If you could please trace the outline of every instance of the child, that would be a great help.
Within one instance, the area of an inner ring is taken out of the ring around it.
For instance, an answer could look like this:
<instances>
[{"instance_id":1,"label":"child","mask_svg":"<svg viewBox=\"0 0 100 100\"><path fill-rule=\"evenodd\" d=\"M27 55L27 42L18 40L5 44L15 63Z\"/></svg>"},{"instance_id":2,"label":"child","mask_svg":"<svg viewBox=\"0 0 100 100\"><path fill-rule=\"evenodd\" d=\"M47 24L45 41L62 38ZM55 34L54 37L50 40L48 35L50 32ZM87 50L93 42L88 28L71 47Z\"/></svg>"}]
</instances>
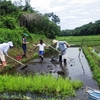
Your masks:
<instances>
[{"instance_id":1,"label":"child","mask_svg":"<svg viewBox=\"0 0 100 100\"><path fill-rule=\"evenodd\" d=\"M23 54L22 58L26 57L26 51L27 49L26 44L30 42L26 42L26 37L29 35L26 33L24 33L22 40L22 44Z\"/></svg>"},{"instance_id":2,"label":"child","mask_svg":"<svg viewBox=\"0 0 100 100\"><path fill-rule=\"evenodd\" d=\"M38 46L39 48L39 53L38 51L39 54L39 58L40 56L41 60L43 60L44 50L44 49L46 46L46 44L42 41L44 40L40 40L40 43L36 45L34 43L33 46Z\"/></svg>"}]
</instances>

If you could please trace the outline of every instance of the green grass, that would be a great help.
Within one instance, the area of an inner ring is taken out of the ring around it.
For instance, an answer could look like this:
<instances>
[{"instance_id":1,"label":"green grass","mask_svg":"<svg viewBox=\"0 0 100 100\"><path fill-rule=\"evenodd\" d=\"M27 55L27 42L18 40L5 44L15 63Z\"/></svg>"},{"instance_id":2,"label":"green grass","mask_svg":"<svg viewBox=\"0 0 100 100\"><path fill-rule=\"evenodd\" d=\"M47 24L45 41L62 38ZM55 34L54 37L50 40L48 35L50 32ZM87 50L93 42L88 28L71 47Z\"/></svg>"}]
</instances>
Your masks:
<instances>
[{"instance_id":1,"label":"green grass","mask_svg":"<svg viewBox=\"0 0 100 100\"><path fill-rule=\"evenodd\" d=\"M83 46L83 51L89 63L91 70L92 70L93 78L96 80L99 87L100 89L100 58L96 53L92 51L91 47L89 47L85 46L84 48Z\"/></svg>"},{"instance_id":2,"label":"green grass","mask_svg":"<svg viewBox=\"0 0 100 100\"><path fill-rule=\"evenodd\" d=\"M24 76L20 75L9 75L5 74L7 75L0 75L0 92L7 92L7 91L11 92L9 91L13 92L11 91L20 92L18 93L22 92L26 92L26 91L34 93L40 93L49 94L49 95L53 93L55 95L60 95L75 96L75 90L81 88L83 84L79 80L73 81L68 78L66 79L62 79L64 78L60 77L57 79L51 75L50 74L46 75L39 75L37 74L33 76L33 75Z\"/></svg>"},{"instance_id":3,"label":"green grass","mask_svg":"<svg viewBox=\"0 0 100 100\"><path fill-rule=\"evenodd\" d=\"M70 44L73 44L77 46L80 46L82 42L83 41L83 45L89 45L93 46L96 45L100 45L100 35L96 35L94 36L68 36L60 37L56 37L57 40L61 40L61 41L65 40L66 41ZM84 42L83 40L84 39Z\"/></svg>"}]
</instances>

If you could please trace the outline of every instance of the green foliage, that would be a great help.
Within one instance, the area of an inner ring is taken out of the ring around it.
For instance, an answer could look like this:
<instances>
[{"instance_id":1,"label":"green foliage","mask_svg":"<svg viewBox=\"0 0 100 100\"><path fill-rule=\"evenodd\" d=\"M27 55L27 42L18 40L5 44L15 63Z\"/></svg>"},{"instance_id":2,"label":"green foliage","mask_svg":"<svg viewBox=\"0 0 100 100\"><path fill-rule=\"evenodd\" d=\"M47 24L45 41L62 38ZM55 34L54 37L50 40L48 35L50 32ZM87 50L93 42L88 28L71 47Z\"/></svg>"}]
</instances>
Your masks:
<instances>
[{"instance_id":1,"label":"green foliage","mask_svg":"<svg viewBox=\"0 0 100 100\"><path fill-rule=\"evenodd\" d=\"M4 28L15 29L16 28L16 24L15 20L16 22L15 18L14 18L8 16L0 18L2 21L2 25L0 25L0 28Z\"/></svg>"},{"instance_id":2,"label":"green foliage","mask_svg":"<svg viewBox=\"0 0 100 100\"><path fill-rule=\"evenodd\" d=\"M89 47L89 50L92 51L94 49L91 47Z\"/></svg>"},{"instance_id":3,"label":"green foliage","mask_svg":"<svg viewBox=\"0 0 100 100\"><path fill-rule=\"evenodd\" d=\"M95 35L100 35L100 20L96 21L95 22L95 23L90 22L90 23L87 24L80 27L76 28L72 30L67 30L69 29L63 30L62 30L60 35L58 36L73 36L71 35L76 36L82 36Z\"/></svg>"},{"instance_id":4,"label":"green foliage","mask_svg":"<svg viewBox=\"0 0 100 100\"><path fill-rule=\"evenodd\" d=\"M14 14L18 13L18 10L16 6L13 6L15 5L10 2L12 1L2 0L0 2L0 15L4 16L10 14Z\"/></svg>"},{"instance_id":5,"label":"green foliage","mask_svg":"<svg viewBox=\"0 0 100 100\"><path fill-rule=\"evenodd\" d=\"M59 23L58 24L60 23L60 18L52 12L53 13L45 13L44 16L45 16L52 20L52 22L56 23L55 24Z\"/></svg>"},{"instance_id":6,"label":"green foliage","mask_svg":"<svg viewBox=\"0 0 100 100\"><path fill-rule=\"evenodd\" d=\"M13 42L16 47L19 46L21 46L22 42L22 37L24 32L28 32L20 28L17 30L16 29L12 30L6 28L2 29L4 28L0 28L0 43L11 41ZM28 33L29 37L28 35L28 40L31 41L32 41L32 35L31 37L30 33Z\"/></svg>"},{"instance_id":7,"label":"green foliage","mask_svg":"<svg viewBox=\"0 0 100 100\"><path fill-rule=\"evenodd\" d=\"M12 69L12 66L8 65L5 67L5 71L6 69L7 71Z\"/></svg>"},{"instance_id":8,"label":"green foliage","mask_svg":"<svg viewBox=\"0 0 100 100\"><path fill-rule=\"evenodd\" d=\"M55 38L56 35L60 33L60 29L59 26L58 26L53 22L51 22L48 18L41 14L33 10L33 9L30 5L30 1L26 1L26 5L22 7L23 6L18 6L17 4L15 5L11 3L13 2L9 1L0 1L0 16L1 14L0 19L0 28L7 28L13 30L18 29L19 31L19 27L23 27L27 29L28 32L27 33L35 34L39 34L44 35L48 38ZM55 16L56 22L57 20L57 16ZM3 40L2 38L1 40Z\"/></svg>"}]
</instances>

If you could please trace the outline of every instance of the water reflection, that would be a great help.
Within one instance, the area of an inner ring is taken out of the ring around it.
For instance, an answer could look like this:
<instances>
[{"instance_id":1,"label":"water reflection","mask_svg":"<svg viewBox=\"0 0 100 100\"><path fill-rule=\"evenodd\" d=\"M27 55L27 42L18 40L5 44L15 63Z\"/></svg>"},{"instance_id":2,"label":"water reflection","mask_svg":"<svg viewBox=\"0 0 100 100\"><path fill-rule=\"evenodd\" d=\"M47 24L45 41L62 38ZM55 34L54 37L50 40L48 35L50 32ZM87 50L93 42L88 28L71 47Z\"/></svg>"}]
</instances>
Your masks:
<instances>
[{"instance_id":1,"label":"water reflection","mask_svg":"<svg viewBox=\"0 0 100 100\"><path fill-rule=\"evenodd\" d=\"M100 56L100 46L94 46L93 48L93 52L97 53L98 56Z\"/></svg>"}]
</instances>

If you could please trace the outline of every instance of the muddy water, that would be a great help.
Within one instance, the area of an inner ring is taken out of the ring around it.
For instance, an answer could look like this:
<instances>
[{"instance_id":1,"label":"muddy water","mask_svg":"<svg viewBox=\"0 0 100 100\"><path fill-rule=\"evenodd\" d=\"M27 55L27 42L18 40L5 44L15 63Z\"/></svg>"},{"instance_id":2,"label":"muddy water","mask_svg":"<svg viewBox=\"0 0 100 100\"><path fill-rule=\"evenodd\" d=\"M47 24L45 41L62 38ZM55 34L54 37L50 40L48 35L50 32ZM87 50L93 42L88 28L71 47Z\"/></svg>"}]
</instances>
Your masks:
<instances>
[{"instance_id":1,"label":"muddy water","mask_svg":"<svg viewBox=\"0 0 100 100\"><path fill-rule=\"evenodd\" d=\"M76 98L78 98L80 100L87 100L87 95L85 91L86 86L93 87L91 88L98 89L98 86L95 80L93 80L92 76L92 72L91 71L88 63L85 57L85 56L81 50L81 53L78 49L80 48L69 48L68 53L68 57L69 57L67 66L68 68L69 75L73 81L74 80L78 79L81 80L84 84L84 85L83 89L78 91L77 94ZM79 55L80 52L80 57Z\"/></svg>"},{"instance_id":2,"label":"muddy water","mask_svg":"<svg viewBox=\"0 0 100 100\"><path fill-rule=\"evenodd\" d=\"M80 90L76 92L77 96L73 98L68 99L67 97L67 100L88 100L87 97L87 95L85 91L86 86L93 87L91 88L98 89L97 83L92 78L92 73L90 69L89 65L85 57L85 56L82 51L80 52L79 49L78 47L74 48L69 48L67 52L68 54L67 65L64 65L62 61L62 65L58 63L58 57L57 55L59 54L55 55L55 56L55 60L51 62L51 59L54 55L53 54L49 54L45 55L45 57L43 61L40 60L40 58L32 60L26 64L29 66L22 70L21 71L21 67L18 67L16 70L17 73L26 74L31 73L35 74L33 73L39 73L41 74L46 73L50 73L56 77L58 77L59 74L64 75L64 77L69 77L73 80L77 80L77 79L81 80L84 84L83 89ZM79 54L79 52L80 53L80 57ZM66 100L65 98L64 100Z\"/></svg>"}]
</instances>

